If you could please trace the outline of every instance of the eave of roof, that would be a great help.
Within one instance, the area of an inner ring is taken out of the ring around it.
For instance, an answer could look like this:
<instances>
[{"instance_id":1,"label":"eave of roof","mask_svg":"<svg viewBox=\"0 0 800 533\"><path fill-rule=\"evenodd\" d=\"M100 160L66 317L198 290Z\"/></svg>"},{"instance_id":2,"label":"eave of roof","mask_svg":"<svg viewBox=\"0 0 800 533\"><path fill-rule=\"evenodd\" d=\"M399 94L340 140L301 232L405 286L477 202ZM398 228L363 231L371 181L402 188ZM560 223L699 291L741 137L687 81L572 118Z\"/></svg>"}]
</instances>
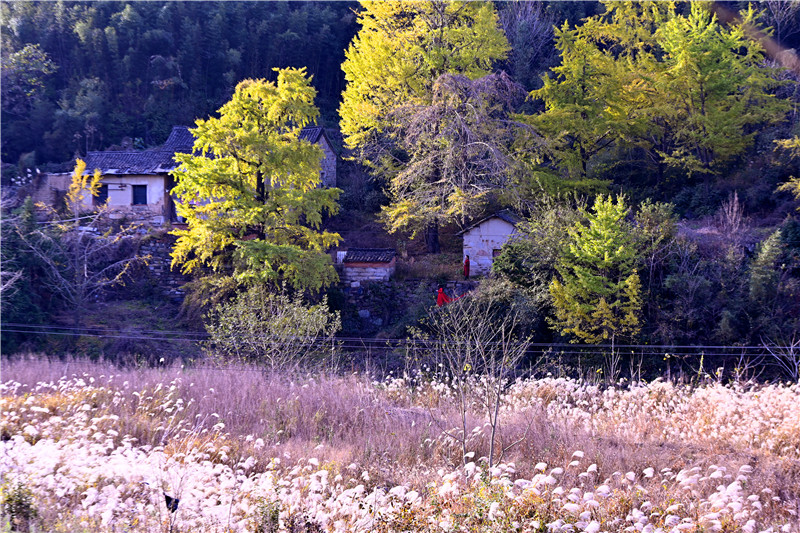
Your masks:
<instances>
[{"instance_id":1,"label":"eave of roof","mask_svg":"<svg viewBox=\"0 0 800 533\"><path fill-rule=\"evenodd\" d=\"M389 263L396 257L396 250L392 249L360 248L350 248L347 252L343 261L345 263Z\"/></svg>"},{"instance_id":2,"label":"eave of roof","mask_svg":"<svg viewBox=\"0 0 800 533\"><path fill-rule=\"evenodd\" d=\"M489 220L493 218L499 218L504 221L515 226L523 219L508 209L505 209L488 216L474 223L457 233L457 235L461 235Z\"/></svg>"},{"instance_id":3,"label":"eave of roof","mask_svg":"<svg viewBox=\"0 0 800 533\"><path fill-rule=\"evenodd\" d=\"M125 152L121 151L101 152L89 152L85 158L87 172L91 173L96 169L100 169L101 173L105 175L111 174L120 175L143 175L164 174L175 168L176 164L173 158L174 153L157 150L139 152Z\"/></svg>"}]
</instances>

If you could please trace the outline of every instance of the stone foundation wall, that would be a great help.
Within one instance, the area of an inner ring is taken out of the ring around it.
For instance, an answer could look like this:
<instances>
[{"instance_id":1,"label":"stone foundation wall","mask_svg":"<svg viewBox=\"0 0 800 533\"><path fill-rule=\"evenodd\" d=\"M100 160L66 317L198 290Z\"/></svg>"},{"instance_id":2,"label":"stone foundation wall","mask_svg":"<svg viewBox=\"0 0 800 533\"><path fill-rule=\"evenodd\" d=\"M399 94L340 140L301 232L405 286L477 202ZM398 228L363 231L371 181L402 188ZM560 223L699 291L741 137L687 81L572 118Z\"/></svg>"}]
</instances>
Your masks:
<instances>
[{"instance_id":1,"label":"stone foundation wall","mask_svg":"<svg viewBox=\"0 0 800 533\"><path fill-rule=\"evenodd\" d=\"M349 267L346 263L343 268L342 281L346 283L358 282L379 281L388 282L395 271L395 265L387 266Z\"/></svg>"},{"instance_id":2,"label":"stone foundation wall","mask_svg":"<svg viewBox=\"0 0 800 533\"><path fill-rule=\"evenodd\" d=\"M357 280L345 281L340 270L343 281L337 286L344 301L340 302L346 324L352 332L365 336L374 334L380 330L385 330L417 311L424 312L430 307L435 306L437 293L440 284L435 281L414 279L401 281L365 281ZM177 237L164 233L154 233L145 237L140 246L140 254L151 256L147 267L151 276L156 280L163 295L175 301L181 301L184 297L183 285L191 279L170 266L171 260L170 253ZM449 297L455 298L473 290L478 284L473 281L449 281L442 285Z\"/></svg>"},{"instance_id":3,"label":"stone foundation wall","mask_svg":"<svg viewBox=\"0 0 800 533\"><path fill-rule=\"evenodd\" d=\"M171 252L177 237L168 234L156 235L152 234L146 237L140 247L140 254L151 256L148 262L148 268L151 274L158 282L163 294L171 299L182 300L184 296L183 285L192 278L182 274L178 268L171 268Z\"/></svg>"},{"instance_id":4,"label":"stone foundation wall","mask_svg":"<svg viewBox=\"0 0 800 533\"><path fill-rule=\"evenodd\" d=\"M359 324L351 324L351 328L356 325L362 334L370 334L397 322L417 310L422 310L436 305L437 292L440 285L444 288L447 295L454 298L462 295L472 290L477 286L477 282L459 281L451 281L442 285L432 280L406 280L385 282L376 281L343 283L339 285L345 297L346 306L345 311L352 313L351 320L356 320Z\"/></svg>"}]
</instances>

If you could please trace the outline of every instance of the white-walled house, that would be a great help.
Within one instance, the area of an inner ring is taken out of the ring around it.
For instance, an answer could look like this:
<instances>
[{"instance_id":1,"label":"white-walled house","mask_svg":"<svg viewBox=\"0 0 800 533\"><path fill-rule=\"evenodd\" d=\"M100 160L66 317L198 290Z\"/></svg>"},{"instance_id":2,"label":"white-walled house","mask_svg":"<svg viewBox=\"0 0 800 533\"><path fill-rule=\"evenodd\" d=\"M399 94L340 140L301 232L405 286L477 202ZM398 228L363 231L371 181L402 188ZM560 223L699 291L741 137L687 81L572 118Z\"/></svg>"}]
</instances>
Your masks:
<instances>
[{"instance_id":1,"label":"white-walled house","mask_svg":"<svg viewBox=\"0 0 800 533\"><path fill-rule=\"evenodd\" d=\"M463 257L470 256L470 275L487 275L491 270L494 258L499 254L502 247L516 232L516 225L521 219L511 211L504 210L476 222L459 233L463 238Z\"/></svg>"},{"instance_id":2,"label":"white-walled house","mask_svg":"<svg viewBox=\"0 0 800 533\"><path fill-rule=\"evenodd\" d=\"M153 225L160 225L176 221L174 202L170 192L175 184L170 172L178 165L173 156L177 153L188 153L192 151L194 139L185 126L175 126L163 146L157 149L141 151L117 151L89 152L85 160L87 173L93 173L95 169L100 169L102 176L100 194L96 197L90 197L86 200L100 206L107 202L111 218L126 218L132 221Z\"/></svg>"},{"instance_id":3,"label":"white-walled house","mask_svg":"<svg viewBox=\"0 0 800 533\"><path fill-rule=\"evenodd\" d=\"M90 151L84 159L86 163L86 173L92 174L95 169L100 169L102 176L100 193L98 197L87 196L85 208L90 209L94 205L107 203L110 217L156 226L177 222L174 200L170 193L176 183L169 173L177 167L174 154L192 152L194 139L187 126L174 126L166 142L159 148L140 151L129 150L121 151ZM322 187L335 187L337 157L322 127L307 127L302 130L300 138L320 145L325 154L322 164L321 179ZM48 174L44 187L34 193L34 199L50 205L55 205L62 199L69 186L71 173Z\"/></svg>"}]
</instances>

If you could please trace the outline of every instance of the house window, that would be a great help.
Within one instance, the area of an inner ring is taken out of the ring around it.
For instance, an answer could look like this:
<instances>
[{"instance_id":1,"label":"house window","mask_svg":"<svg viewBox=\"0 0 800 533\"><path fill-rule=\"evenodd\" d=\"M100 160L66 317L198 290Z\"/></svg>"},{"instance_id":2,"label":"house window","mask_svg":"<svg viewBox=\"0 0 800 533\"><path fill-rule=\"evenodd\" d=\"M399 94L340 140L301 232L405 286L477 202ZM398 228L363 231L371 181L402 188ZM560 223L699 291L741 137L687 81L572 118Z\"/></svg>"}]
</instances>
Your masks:
<instances>
[{"instance_id":1,"label":"house window","mask_svg":"<svg viewBox=\"0 0 800 533\"><path fill-rule=\"evenodd\" d=\"M133 194L132 205L147 205L147 185L132 185L132 192Z\"/></svg>"},{"instance_id":2,"label":"house window","mask_svg":"<svg viewBox=\"0 0 800 533\"><path fill-rule=\"evenodd\" d=\"M95 206L102 206L106 204L108 199L108 184L101 184L99 188L98 193L94 198L93 202Z\"/></svg>"}]
</instances>

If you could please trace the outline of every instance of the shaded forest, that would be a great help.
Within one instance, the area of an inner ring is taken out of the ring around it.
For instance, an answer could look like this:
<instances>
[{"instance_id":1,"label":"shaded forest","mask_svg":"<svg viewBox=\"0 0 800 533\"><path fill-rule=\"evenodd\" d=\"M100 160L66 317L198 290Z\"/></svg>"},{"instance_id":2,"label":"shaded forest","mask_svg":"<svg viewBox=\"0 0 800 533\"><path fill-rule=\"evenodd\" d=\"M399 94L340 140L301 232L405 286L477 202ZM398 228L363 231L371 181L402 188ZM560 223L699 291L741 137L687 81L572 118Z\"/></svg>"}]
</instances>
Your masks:
<instances>
[{"instance_id":1,"label":"shaded forest","mask_svg":"<svg viewBox=\"0 0 800 533\"><path fill-rule=\"evenodd\" d=\"M345 83L341 68L346 47L358 30L355 13L358 2L2 2L2 154L2 162L30 168L69 161L75 155L118 145L127 137L139 148L160 145L166 138L173 124L192 124L196 118L212 115L230 97L237 83L246 78L275 78L274 68L305 67L313 78L322 125L334 128L338 122L337 109ZM516 16L506 15L505 24L514 31L509 36L516 48L504 66L526 85L537 86L541 72L558 61L552 40L552 23L565 19L573 23L603 9L597 1L544 4L531 11L523 25L516 25Z\"/></svg>"},{"instance_id":2,"label":"shaded forest","mask_svg":"<svg viewBox=\"0 0 800 533\"><path fill-rule=\"evenodd\" d=\"M275 78L274 67L306 67L314 79L323 125L336 126L335 110L345 81L340 68L346 46L356 30L354 3L276 2L2 2L3 87L2 160L15 165L25 153L27 165L67 161L75 155L116 145L129 136L139 148L163 143L173 124L193 124L195 119L213 114L231 95L236 84L244 78Z\"/></svg>"}]
</instances>

